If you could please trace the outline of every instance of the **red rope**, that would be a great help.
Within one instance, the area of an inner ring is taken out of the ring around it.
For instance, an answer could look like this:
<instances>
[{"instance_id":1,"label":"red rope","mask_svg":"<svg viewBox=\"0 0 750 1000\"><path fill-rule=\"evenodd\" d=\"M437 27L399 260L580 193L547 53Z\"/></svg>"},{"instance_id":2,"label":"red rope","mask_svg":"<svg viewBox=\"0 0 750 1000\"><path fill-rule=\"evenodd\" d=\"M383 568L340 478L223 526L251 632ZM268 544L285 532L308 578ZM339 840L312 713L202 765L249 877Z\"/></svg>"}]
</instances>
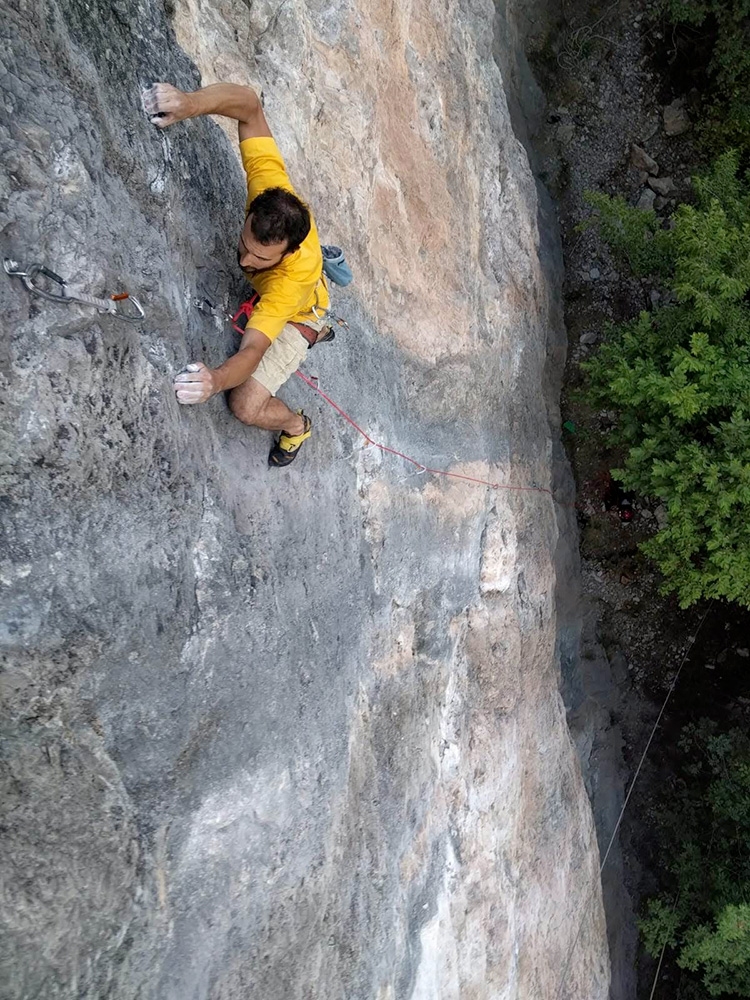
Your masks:
<instances>
[{"instance_id":1,"label":"red rope","mask_svg":"<svg viewBox=\"0 0 750 1000\"><path fill-rule=\"evenodd\" d=\"M332 399L316 385L314 380L304 375L300 370L295 373L310 387L315 391L345 419L367 442L382 451L396 456L414 465L423 472L461 480L487 486L492 488L523 492L535 492L544 493L555 499L553 492L549 489L543 487L529 486L519 486L499 483L449 471L425 466L413 458L395 449L376 441L365 431Z\"/></svg>"}]
</instances>

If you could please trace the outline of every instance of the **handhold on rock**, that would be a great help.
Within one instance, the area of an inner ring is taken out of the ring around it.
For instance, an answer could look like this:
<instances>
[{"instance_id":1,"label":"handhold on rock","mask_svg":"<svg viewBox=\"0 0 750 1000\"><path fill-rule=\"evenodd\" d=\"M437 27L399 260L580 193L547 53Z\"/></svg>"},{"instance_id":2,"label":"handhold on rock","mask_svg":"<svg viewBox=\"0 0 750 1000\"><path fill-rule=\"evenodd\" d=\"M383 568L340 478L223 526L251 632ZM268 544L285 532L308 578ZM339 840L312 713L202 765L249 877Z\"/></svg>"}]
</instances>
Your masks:
<instances>
[{"instance_id":1,"label":"handhold on rock","mask_svg":"<svg viewBox=\"0 0 750 1000\"><path fill-rule=\"evenodd\" d=\"M636 206L637 209L648 211L649 210L653 210L656 196L655 192L651 189L647 187L642 192Z\"/></svg>"},{"instance_id":2,"label":"handhold on rock","mask_svg":"<svg viewBox=\"0 0 750 1000\"><path fill-rule=\"evenodd\" d=\"M654 177L648 178L648 184L656 193L665 197L671 194L677 189L673 179L670 177L664 177L660 178Z\"/></svg>"},{"instance_id":3,"label":"handhold on rock","mask_svg":"<svg viewBox=\"0 0 750 1000\"><path fill-rule=\"evenodd\" d=\"M659 168L658 163L641 147L633 143L631 147L630 161L633 168L640 170L645 171L649 174L654 175L658 174Z\"/></svg>"},{"instance_id":4,"label":"handhold on rock","mask_svg":"<svg viewBox=\"0 0 750 1000\"><path fill-rule=\"evenodd\" d=\"M676 136L682 134L688 130L690 126L690 121L682 99L676 99L671 104L664 107L663 112L664 132L670 136Z\"/></svg>"}]
</instances>

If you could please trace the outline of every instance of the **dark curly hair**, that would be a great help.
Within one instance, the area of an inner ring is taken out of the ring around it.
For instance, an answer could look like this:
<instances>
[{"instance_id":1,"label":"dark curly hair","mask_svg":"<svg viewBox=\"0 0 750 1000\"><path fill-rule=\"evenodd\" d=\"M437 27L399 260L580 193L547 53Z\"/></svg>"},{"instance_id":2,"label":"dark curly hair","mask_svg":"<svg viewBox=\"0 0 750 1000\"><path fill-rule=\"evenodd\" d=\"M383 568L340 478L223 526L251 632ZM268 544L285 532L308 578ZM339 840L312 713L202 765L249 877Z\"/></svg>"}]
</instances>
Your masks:
<instances>
[{"instance_id":1,"label":"dark curly hair","mask_svg":"<svg viewBox=\"0 0 750 1000\"><path fill-rule=\"evenodd\" d=\"M311 224L310 212L307 207L295 194L281 187L273 187L263 191L253 199L248 209L247 216L252 216L251 227L252 234L262 245L269 245L287 241L287 253L295 252L310 232Z\"/></svg>"}]
</instances>

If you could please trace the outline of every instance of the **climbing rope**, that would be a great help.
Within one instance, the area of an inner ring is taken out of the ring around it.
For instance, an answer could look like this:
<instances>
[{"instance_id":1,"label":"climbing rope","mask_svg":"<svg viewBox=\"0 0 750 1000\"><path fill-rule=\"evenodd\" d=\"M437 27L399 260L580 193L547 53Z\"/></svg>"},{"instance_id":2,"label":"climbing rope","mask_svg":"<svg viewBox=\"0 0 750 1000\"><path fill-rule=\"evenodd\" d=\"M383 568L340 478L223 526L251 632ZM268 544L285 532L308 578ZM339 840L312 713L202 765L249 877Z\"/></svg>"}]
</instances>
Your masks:
<instances>
[{"instance_id":1,"label":"climbing rope","mask_svg":"<svg viewBox=\"0 0 750 1000\"><path fill-rule=\"evenodd\" d=\"M138 323L144 318L144 311L138 300L127 293L114 294L107 298L99 298L80 291L74 291L63 278L40 263L32 263L26 271L20 269L20 265L14 260L5 257L3 264L5 273L12 277L20 278L30 294L55 302L67 304L75 302L95 307L102 313L108 314L127 322ZM59 291L49 291L41 286L37 280L41 276L46 278L58 287ZM123 303L128 302L134 311L125 312Z\"/></svg>"},{"instance_id":2,"label":"climbing rope","mask_svg":"<svg viewBox=\"0 0 750 1000\"><path fill-rule=\"evenodd\" d=\"M315 378L308 377L298 370L296 374L311 388L317 393L363 437L368 444L386 453L391 454L404 460L418 468L420 474L427 473L465 481L498 489L522 492L535 492L547 494L554 500L558 502L550 489L538 486L521 486L491 481L424 465L414 458L396 449L375 440L352 419L333 399L320 389Z\"/></svg>"},{"instance_id":3,"label":"climbing rope","mask_svg":"<svg viewBox=\"0 0 750 1000\"><path fill-rule=\"evenodd\" d=\"M674 691L682 670L702 628L711 607L710 602L705 612L681 659L678 669L671 683L658 715L645 746L621 809L599 869L600 878L608 859L647 754L671 696ZM556 995L557 1000L562 1000L563 992L573 954L581 934L588 912L585 912L579 924L577 933L568 953L561 977L558 991ZM586 902L584 910L588 911L596 886Z\"/></svg>"}]
</instances>

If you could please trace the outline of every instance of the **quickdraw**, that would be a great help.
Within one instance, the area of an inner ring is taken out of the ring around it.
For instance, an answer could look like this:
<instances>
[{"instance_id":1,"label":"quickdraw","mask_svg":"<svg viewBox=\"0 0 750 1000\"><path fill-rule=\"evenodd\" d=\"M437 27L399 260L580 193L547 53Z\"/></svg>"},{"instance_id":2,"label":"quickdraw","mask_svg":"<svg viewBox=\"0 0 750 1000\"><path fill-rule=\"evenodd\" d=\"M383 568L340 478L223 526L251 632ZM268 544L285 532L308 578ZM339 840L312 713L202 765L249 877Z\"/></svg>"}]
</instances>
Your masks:
<instances>
[{"instance_id":1,"label":"quickdraw","mask_svg":"<svg viewBox=\"0 0 750 1000\"><path fill-rule=\"evenodd\" d=\"M260 300L260 295L254 291L249 299L241 303L238 309L234 314L215 305L206 297L193 299L194 306L200 311L213 317L217 317L230 324L235 331L242 335L255 307ZM328 318L343 328L349 329L349 325L343 318L329 314ZM324 317L318 315L318 311L314 306L312 311L318 320ZM333 339L333 335L316 342L322 343L324 339Z\"/></svg>"},{"instance_id":2,"label":"quickdraw","mask_svg":"<svg viewBox=\"0 0 750 1000\"><path fill-rule=\"evenodd\" d=\"M101 312L127 322L138 323L144 318L144 311L138 300L127 293L113 295L108 298L99 298L80 291L73 291L63 278L40 263L32 263L26 271L21 270L19 263L6 257L3 262L5 273L12 277L19 277L30 293L54 302L68 304L75 302L95 307ZM60 291L48 291L35 281L41 276L58 285ZM132 307L131 311L125 312L124 301Z\"/></svg>"},{"instance_id":3,"label":"quickdraw","mask_svg":"<svg viewBox=\"0 0 750 1000\"><path fill-rule=\"evenodd\" d=\"M210 316L219 318L223 321L229 323L237 333L244 336L245 328L255 306L261 297L254 291L251 298L241 303L238 309L234 314L213 304L209 298L194 298L193 303L197 309Z\"/></svg>"}]
</instances>

